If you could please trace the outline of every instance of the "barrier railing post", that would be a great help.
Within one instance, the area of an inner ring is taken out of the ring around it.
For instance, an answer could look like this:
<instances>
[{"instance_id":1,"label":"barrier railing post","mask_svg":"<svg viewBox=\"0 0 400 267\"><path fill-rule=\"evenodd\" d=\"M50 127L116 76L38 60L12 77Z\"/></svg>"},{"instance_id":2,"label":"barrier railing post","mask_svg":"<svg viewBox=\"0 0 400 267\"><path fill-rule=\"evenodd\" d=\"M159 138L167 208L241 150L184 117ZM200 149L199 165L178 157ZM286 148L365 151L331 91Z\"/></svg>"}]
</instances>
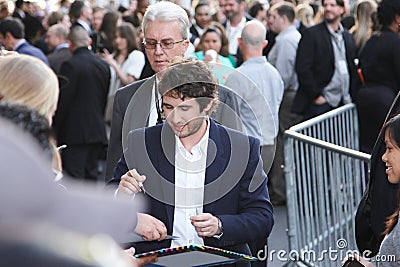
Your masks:
<instances>
[{"instance_id":1,"label":"barrier railing post","mask_svg":"<svg viewBox=\"0 0 400 267\"><path fill-rule=\"evenodd\" d=\"M285 132L284 139L285 174L287 201L289 250L299 252L299 258L295 263L299 265L329 267L338 266L341 259L318 258L325 249L344 249L347 247L340 247L339 241L345 241L348 249L356 249L353 231L355 211L366 185L365 181L366 173L365 165L369 163L369 155L358 151L358 128L357 115L354 104L349 104L332 111L294 126ZM305 251L310 254L301 253Z\"/></svg>"}]
</instances>

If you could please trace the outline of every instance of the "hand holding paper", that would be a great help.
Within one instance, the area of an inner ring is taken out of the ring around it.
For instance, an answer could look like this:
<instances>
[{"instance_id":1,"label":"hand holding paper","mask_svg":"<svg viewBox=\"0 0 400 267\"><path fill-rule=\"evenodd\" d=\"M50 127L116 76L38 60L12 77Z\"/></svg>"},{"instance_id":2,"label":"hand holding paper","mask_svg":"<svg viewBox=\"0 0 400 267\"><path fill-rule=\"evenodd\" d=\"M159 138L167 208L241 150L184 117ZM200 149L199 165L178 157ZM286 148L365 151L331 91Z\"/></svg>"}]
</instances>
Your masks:
<instances>
[{"instance_id":1,"label":"hand holding paper","mask_svg":"<svg viewBox=\"0 0 400 267\"><path fill-rule=\"evenodd\" d=\"M218 226L219 219L211 214L209 213L201 213L201 214L194 216L190 217L192 225L194 225L197 232L199 236L210 237L211 237L217 234L220 234L220 230Z\"/></svg>"}]
</instances>

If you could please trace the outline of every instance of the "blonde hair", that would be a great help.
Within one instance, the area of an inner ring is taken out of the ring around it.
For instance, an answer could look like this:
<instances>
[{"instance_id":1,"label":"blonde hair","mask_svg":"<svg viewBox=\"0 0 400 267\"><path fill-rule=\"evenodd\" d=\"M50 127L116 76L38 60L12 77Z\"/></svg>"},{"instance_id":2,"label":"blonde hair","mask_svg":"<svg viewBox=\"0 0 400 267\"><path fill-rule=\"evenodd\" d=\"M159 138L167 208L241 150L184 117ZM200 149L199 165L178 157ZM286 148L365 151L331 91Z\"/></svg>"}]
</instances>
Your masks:
<instances>
[{"instance_id":1,"label":"blonde hair","mask_svg":"<svg viewBox=\"0 0 400 267\"><path fill-rule=\"evenodd\" d=\"M357 3L356 10L355 21L355 25L349 30L353 35L356 46L358 49L362 48L371 35L372 31L372 21L371 14L377 11L377 3L372 0L362 0Z\"/></svg>"},{"instance_id":2,"label":"blonde hair","mask_svg":"<svg viewBox=\"0 0 400 267\"><path fill-rule=\"evenodd\" d=\"M314 12L311 6L307 3L302 3L304 4L300 4L295 8L296 14L296 15L301 22L302 22L304 26L309 27L314 25Z\"/></svg>"},{"instance_id":3,"label":"blonde hair","mask_svg":"<svg viewBox=\"0 0 400 267\"><path fill-rule=\"evenodd\" d=\"M15 56L10 56L0 57L0 101L15 103L23 105L33 109L37 111L51 121L51 117L53 116L54 108L57 104L59 92L58 79L52 70L44 63L42 61L31 56L23 55L19 55Z\"/></svg>"}]
</instances>

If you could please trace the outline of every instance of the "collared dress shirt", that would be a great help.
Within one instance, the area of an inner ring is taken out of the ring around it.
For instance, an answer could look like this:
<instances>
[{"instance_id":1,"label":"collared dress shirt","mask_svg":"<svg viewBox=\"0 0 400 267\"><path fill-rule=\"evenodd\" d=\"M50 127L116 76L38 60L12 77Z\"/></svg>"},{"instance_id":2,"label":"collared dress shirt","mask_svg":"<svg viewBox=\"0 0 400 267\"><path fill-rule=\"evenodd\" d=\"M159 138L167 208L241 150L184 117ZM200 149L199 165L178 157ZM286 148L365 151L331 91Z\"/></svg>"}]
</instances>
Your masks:
<instances>
[{"instance_id":1,"label":"collared dress shirt","mask_svg":"<svg viewBox=\"0 0 400 267\"><path fill-rule=\"evenodd\" d=\"M187 151L177 136L175 136L176 141L175 164L175 202L173 228L173 236L179 237L171 242L171 247L176 247L191 244L195 244L204 245L203 237L198 236L194 226L191 223L190 217L202 213L204 196L204 190L206 163L208 143L209 133L209 123L207 120L207 128L206 132L198 144L192 147L191 152Z\"/></svg>"}]
</instances>

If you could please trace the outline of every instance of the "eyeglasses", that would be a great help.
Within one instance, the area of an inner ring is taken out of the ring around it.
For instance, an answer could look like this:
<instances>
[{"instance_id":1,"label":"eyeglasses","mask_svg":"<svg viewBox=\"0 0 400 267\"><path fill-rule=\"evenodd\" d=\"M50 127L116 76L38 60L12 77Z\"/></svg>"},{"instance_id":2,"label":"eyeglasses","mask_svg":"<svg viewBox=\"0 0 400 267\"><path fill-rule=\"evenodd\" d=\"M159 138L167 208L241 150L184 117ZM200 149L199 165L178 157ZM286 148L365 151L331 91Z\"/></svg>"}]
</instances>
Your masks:
<instances>
[{"instance_id":1,"label":"eyeglasses","mask_svg":"<svg viewBox=\"0 0 400 267\"><path fill-rule=\"evenodd\" d=\"M185 39L183 39L178 41L166 40L162 40L159 42L158 42L154 40L143 40L143 43L146 49L152 50L156 49L158 43L162 49L171 49L173 48L175 44L185 41Z\"/></svg>"}]
</instances>

